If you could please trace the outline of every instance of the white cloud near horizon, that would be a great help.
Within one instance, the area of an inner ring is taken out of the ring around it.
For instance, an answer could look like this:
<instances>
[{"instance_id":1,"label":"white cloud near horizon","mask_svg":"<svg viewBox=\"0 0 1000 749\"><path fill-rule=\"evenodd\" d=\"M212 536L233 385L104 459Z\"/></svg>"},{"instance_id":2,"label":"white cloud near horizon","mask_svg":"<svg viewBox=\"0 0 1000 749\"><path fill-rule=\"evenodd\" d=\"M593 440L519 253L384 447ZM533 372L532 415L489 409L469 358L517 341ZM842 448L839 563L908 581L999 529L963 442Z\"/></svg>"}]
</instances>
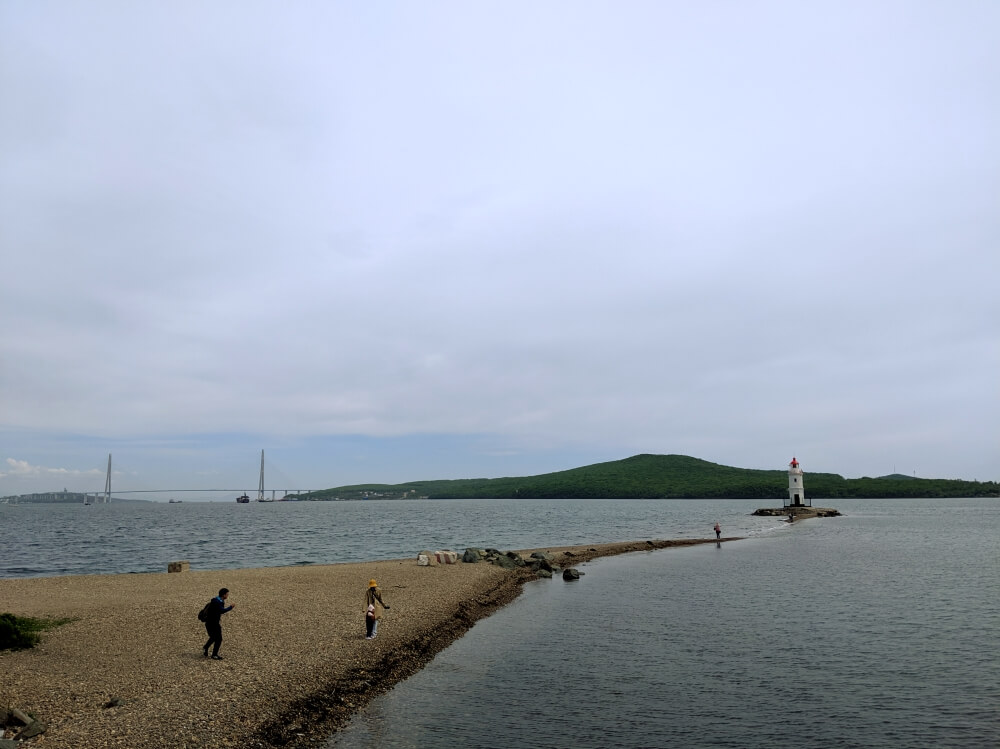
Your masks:
<instances>
[{"instance_id":1,"label":"white cloud near horizon","mask_svg":"<svg viewBox=\"0 0 1000 749\"><path fill-rule=\"evenodd\" d=\"M250 445L295 444L304 456L294 471L312 485L545 472L645 452L686 454L742 467L782 467L795 451L809 468L856 476L915 471L924 476L1000 479L998 432L1000 176L1000 60L994 40L1000 7L990 2L657 3L372 4L92 3L85 7L44 1L0 7L0 258L0 456L31 464L100 466L103 453L141 444L127 459L149 485L177 479L172 441L218 456L220 433ZM329 457L320 445L353 438L359 458Z\"/></svg>"},{"instance_id":2,"label":"white cloud near horizon","mask_svg":"<svg viewBox=\"0 0 1000 749\"><path fill-rule=\"evenodd\" d=\"M78 477L83 476L91 477L100 475L100 471L96 469L82 470L62 468L56 468L30 464L28 461L11 458L6 458L5 463L7 467L5 471L0 471L0 478L11 476L25 477L52 476Z\"/></svg>"}]
</instances>

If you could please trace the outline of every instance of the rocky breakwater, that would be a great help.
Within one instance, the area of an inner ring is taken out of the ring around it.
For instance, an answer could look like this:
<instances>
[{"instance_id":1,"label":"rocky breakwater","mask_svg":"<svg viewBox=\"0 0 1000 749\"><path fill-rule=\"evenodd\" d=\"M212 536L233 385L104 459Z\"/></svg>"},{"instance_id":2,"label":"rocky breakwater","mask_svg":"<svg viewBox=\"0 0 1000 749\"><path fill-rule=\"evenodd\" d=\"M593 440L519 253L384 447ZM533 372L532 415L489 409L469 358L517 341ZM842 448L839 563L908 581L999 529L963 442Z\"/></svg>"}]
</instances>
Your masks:
<instances>
[{"instance_id":1,"label":"rocky breakwater","mask_svg":"<svg viewBox=\"0 0 1000 749\"><path fill-rule=\"evenodd\" d=\"M486 562L508 570L521 569L537 577L544 578L551 578L554 572L558 572L562 567L556 560L556 554L540 551L533 551L526 560L518 551L503 551L493 548L484 549L476 548L467 548L461 558L462 562L467 563Z\"/></svg>"},{"instance_id":2,"label":"rocky breakwater","mask_svg":"<svg viewBox=\"0 0 1000 749\"><path fill-rule=\"evenodd\" d=\"M787 516L788 522L819 517L831 517L842 516L838 510L830 508L803 506L789 506L791 507L773 508L763 508L755 510L752 514L758 516Z\"/></svg>"},{"instance_id":3,"label":"rocky breakwater","mask_svg":"<svg viewBox=\"0 0 1000 749\"><path fill-rule=\"evenodd\" d=\"M577 580L586 573L580 571L573 565L588 562L595 558L603 556L641 551L648 551L670 547L709 543L705 538L695 540L652 541L605 544L597 546L564 548L560 550L543 550L503 551L493 548L467 548L459 560L465 563L485 562L509 570L521 571L523 579L550 578L559 572L564 580Z\"/></svg>"}]
</instances>

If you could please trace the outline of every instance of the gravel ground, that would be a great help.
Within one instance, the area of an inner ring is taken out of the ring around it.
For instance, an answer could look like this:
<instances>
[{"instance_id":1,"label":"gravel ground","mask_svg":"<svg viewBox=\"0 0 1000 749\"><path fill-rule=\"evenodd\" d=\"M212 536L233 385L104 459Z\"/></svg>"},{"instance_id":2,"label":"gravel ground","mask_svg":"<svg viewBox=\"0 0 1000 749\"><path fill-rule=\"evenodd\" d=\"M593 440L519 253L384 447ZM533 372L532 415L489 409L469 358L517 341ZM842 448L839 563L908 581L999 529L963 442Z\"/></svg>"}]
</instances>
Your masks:
<instances>
[{"instance_id":1,"label":"gravel ground","mask_svg":"<svg viewBox=\"0 0 1000 749\"><path fill-rule=\"evenodd\" d=\"M372 698L415 672L477 621L517 597L526 575L482 563L419 567L413 559L369 563L127 575L75 576L0 580L0 612L39 617L73 617L75 621L44 633L40 645L28 651L0 652L0 707L15 707L47 723L48 730L25 747L115 747L131 749L308 746L320 742ZM208 636L196 613L223 586L237 608L223 616L222 662L204 658L201 649ZM598 556L709 541L647 542L552 548L563 567L579 564ZM375 578L389 609L374 641L364 640L363 597L369 578ZM104 707L114 697L122 701L120 706Z\"/></svg>"}]
</instances>

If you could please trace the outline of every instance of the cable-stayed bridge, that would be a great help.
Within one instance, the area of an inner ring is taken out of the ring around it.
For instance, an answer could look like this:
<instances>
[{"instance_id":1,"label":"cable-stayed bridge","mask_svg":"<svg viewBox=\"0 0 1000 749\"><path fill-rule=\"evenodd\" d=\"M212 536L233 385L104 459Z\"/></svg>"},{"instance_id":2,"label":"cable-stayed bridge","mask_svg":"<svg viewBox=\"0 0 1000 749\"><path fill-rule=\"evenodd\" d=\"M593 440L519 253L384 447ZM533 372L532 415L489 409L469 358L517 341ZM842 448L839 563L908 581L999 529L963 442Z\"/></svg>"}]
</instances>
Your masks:
<instances>
[{"instance_id":1,"label":"cable-stayed bridge","mask_svg":"<svg viewBox=\"0 0 1000 749\"><path fill-rule=\"evenodd\" d=\"M242 492L237 501L248 502L249 498L245 487L236 489L226 488L192 489L156 489L114 490L115 495L197 493L205 494ZM280 501L290 494L308 493L310 489L290 488L273 488L269 490L265 489L264 473L264 450L261 449L259 482L256 501L261 502ZM108 460L105 489L103 494L94 493L94 503L109 503L112 495L111 481L112 471L112 457L109 453ZM87 492L85 503L90 504L90 494ZM276 496L281 491L281 497ZM270 491L270 498L266 495Z\"/></svg>"},{"instance_id":2,"label":"cable-stayed bridge","mask_svg":"<svg viewBox=\"0 0 1000 749\"><path fill-rule=\"evenodd\" d=\"M169 493L233 493L240 492L245 494L247 490L244 486L240 488L220 488L198 489L154 489L132 490L114 490L114 496L123 495ZM257 501L277 501L277 495L280 491L282 497L292 494L308 493L311 489L300 489L289 488L285 489L269 489L258 493ZM265 496L270 491L270 500Z\"/></svg>"}]
</instances>

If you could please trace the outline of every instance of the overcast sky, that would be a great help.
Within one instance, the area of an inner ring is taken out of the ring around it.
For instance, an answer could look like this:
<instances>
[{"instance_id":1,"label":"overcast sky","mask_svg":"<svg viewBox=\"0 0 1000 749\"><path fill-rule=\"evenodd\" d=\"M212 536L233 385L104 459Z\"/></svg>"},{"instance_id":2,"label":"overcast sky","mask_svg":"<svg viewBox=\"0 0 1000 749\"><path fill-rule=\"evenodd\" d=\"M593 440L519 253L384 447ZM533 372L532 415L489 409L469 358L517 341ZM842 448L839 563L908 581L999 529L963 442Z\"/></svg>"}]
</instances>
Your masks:
<instances>
[{"instance_id":1,"label":"overcast sky","mask_svg":"<svg viewBox=\"0 0 1000 749\"><path fill-rule=\"evenodd\" d=\"M1000 480L1000 2L977 1L685 2L93 2L4 0L0 19L0 495L61 489L102 491L109 452L118 489L257 488L260 449L267 450L267 488L321 488L351 483L537 474L646 453L689 455L736 467L782 469L795 454L807 472Z\"/></svg>"}]
</instances>

